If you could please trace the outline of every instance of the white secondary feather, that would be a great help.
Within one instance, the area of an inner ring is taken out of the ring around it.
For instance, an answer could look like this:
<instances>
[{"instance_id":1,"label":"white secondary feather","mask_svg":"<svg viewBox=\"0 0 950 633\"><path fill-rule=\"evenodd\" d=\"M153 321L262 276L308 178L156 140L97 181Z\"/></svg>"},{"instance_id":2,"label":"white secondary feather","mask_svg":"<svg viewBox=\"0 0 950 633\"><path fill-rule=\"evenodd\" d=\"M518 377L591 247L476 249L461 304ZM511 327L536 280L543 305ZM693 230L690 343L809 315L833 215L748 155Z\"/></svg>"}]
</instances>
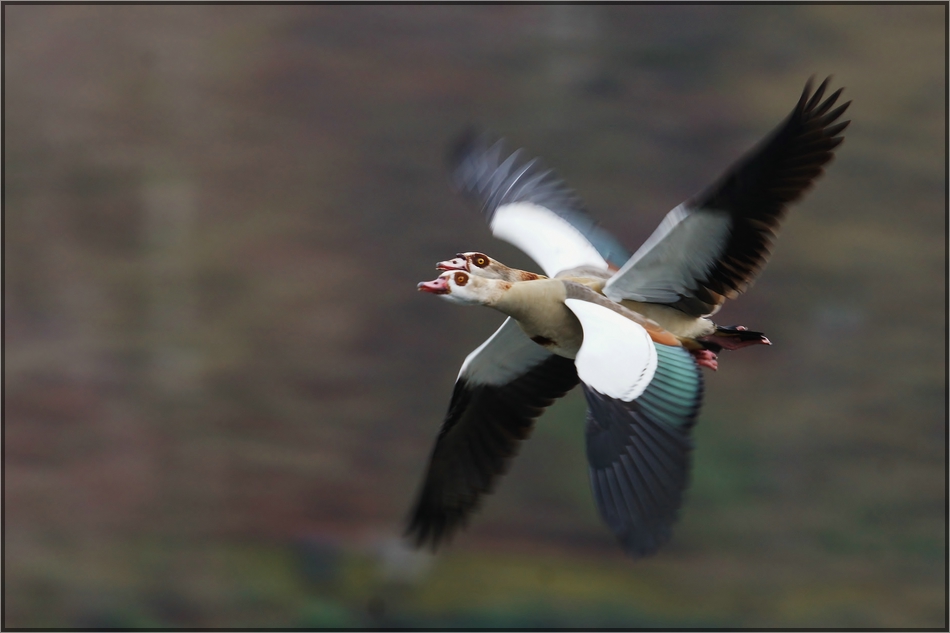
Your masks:
<instances>
[{"instance_id":1,"label":"white secondary feather","mask_svg":"<svg viewBox=\"0 0 950 633\"><path fill-rule=\"evenodd\" d=\"M629 402L641 395L653 378L657 365L657 353L652 340L646 330L637 323L610 309L593 303L577 299L566 299L565 303L580 320L584 334L583 342L576 356L575 363L580 379L595 390L609 397Z\"/></svg>"},{"instance_id":2,"label":"white secondary feather","mask_svg":"<svg viewBox=\"0 0 950 633\"><path fill-rule=\"evenodd\" d=\"M688 296L689 289L695 286L695 280L703 277L712 266L725 247L731 224L729 213L708 210L694 211L682 204L669 212L654 232L637 251L604 286L604 294L616 302L625 299L648 302L673 303L681 296Z\"/></svg>"},{"instance_id":3,"label":"white secondary feather","mask_svg":"<svg viewBox=\"0 0 950 633\"><path fill-rule=\"evenodd\" d=\"M548 358L553 354L529 339L515 320L509 317L493 335L467 356L461 368L458 378L465 378L468 383L499 386L511 382Z\"/></svg>"},{"instance_id":4,"label":"white secondary feather","mask_svg":"<svg viewBox=\"0 0 950 633\"><path fill-rule=\"evenodd\" d=\"M566 220L543 206L525 202L501 205L495 212L491 222L491 229L494 235L518 247L538 263L548 277L553 277L560 271L581 266L593 266L604 270L608 269L608 264L586 237Z\"/></svg>"}]
</instances>

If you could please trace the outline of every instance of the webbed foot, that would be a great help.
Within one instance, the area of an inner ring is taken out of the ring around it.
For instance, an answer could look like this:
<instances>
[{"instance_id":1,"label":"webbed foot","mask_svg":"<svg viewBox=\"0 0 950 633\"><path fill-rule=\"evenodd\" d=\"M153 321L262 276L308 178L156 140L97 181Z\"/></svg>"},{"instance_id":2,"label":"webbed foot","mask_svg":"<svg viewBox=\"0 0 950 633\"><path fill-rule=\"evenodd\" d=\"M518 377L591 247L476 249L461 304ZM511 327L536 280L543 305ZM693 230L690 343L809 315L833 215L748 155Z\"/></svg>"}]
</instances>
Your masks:
<instances>
[{"instance_id":1,"label":"webbed foot","mask_svg":"<svg viewBox=\"0 0 950 633\"><path fill-rule=\"evenodd\" d=\"M716 353L706 349L701 349L697 350L690 350L690 352L694 357L697 364L701 367L705 367L714 371L718 371L718 358Z\"/></svg>"}]
</instances>

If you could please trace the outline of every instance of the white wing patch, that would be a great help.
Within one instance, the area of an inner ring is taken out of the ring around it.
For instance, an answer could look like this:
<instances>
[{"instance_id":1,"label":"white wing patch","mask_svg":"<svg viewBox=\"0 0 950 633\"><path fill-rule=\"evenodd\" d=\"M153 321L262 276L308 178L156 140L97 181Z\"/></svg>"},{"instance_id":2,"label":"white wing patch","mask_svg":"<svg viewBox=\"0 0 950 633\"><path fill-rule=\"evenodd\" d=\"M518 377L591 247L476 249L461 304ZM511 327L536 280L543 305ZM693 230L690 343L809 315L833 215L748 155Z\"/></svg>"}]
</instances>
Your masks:
<instances>
[{"instance_id":1,"label":"white wing patch","mask_svg":"<svg viewBox=\"0 0 950 633\"><path fill-rule=\"evenodd\" d=\"M731 221L729 213L707 210L696 212L681 204L667 214L657 228L638 250L605 285L603 294L615 301L626 299L649 302L674 303L681 295L689 297L689 289L707 273L723 250L728 237Z\"/></svg>"},{"instance_id":2,"label":"white wing patch","mask_svg":"<svg viewBox=\"0 0 950 633\"><path fill-rule=\"evenodd\" d=\"M565 303L580 320L585 335L575 360L578 375L583 382L600 393L612 398L630 402L642 394L653 378L657 365L657 353L652 340L647 332L642 326L603 306L577 299L566 299Z\"/></svg>"},{"instance_id":3,"label":"white wing patch","mask_svg":"<svg viewBox=\"0 0 950 633\"><path fill-rule=\"evenodd\" d=\"M518 247L538 263L548 277L553 277L560 271L581 266L593 266L604 270L608 269L608 264L583 233L567 221L543 206L525 202L518 202L498 207L491 222L491 229L494 235Z\"/></svg>"},{"instance_id":4,"label":"white wing patch","mask_svg":"<svg viewBox=\"0 0 950 633\"><path fill-rule=\"evenodd\" d=\"M531 368L539 364L552 355L544 348L529 339L515 320L509 317L493 335L467 356L461 368L458 379L464 378L469 383L498 386L506 384L524 374Z\"/></svg>"}]
</instances>

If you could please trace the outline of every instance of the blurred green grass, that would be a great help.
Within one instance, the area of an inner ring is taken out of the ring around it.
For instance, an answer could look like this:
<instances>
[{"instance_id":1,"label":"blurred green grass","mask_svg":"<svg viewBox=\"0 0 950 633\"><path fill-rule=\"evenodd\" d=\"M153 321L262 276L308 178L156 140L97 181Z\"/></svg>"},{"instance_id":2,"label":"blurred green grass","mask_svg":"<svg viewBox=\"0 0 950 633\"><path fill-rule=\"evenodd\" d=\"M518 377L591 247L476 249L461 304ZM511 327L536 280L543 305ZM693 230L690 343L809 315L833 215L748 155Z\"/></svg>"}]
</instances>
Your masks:
<instances>
[{"instance_id":1,"label":"blurred green grass","mask_svg":"<svg viewBox=\"0 0 950 633\"><path fill-rule=\"evenodd\" d=\"M840 627L877 627L900 620L909 606L938 617L939 587L926 575L899 585L872 572L878 561L854 559L842 563L841 552L830 550L840 561L834 564L799 557L793 552L765 554L759 562L743 561L728 550L696 557L679 554L633 564L621 558L596 560L552 548L500 549L493 551L455 551L438 558L422 582L408 585L383 579L377 557L365 551L344 550L334 574L320 582L310 582L302 571L299 553L285 546L218 542L185 555L193 577L185 585L187 599L172 599L130 574L125 583L117 576L112 591L98 593L76 620L78 626L162 627L178 625L183 617L211 629L238 622L247 627L512 627L688 627L758 628L763 626L822 627L833 621ZM58 621L38 606L33 626L46 628ZM123 548L132 561L147 545L135 542ZM815 579L806 568L821 563L827 574ZM210 583L201 581L202 569L216 579ZM50 596L35 594L38 603ZM864 574L856 584L854 573Z\"/></svg>"}]
</instances>

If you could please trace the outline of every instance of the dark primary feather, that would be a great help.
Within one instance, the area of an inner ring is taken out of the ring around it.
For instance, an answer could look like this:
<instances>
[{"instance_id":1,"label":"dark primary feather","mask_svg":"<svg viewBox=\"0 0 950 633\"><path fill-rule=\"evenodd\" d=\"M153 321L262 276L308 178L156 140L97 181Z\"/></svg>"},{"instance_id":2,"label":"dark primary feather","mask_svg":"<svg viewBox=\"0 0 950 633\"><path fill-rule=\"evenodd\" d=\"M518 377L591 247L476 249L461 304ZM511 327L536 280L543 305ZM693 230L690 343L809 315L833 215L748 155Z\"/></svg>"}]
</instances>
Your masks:
<instances>
[{"instance_id":1,"label":"dark primary feather","mask_svg":"<svg viewBox=\"0 0 950 633\"><path fill-rule=\"evenodd\" d=\"M478 199L489 223L499 207L509 203L527 202L542 206L568 222L581 232L607 262L619 268L631 254L588 214L579 198L552 170L544 168L537 158L527 161L522 159L522 149L508 155L503 139L491 143L486 135L472 129L464 133L452 147L448 160L454 183L463 194Z\"/></svg>"},{"instance_id":2,"label":"dark primary feather","mask_svg":"<svg viewBox=\"0 0 950 633\"><path fill-rule=\"evenodd\" d=\"M431 545L433 549L465 523L468 517L477 507L481 496L490 492L497 477L506 471L509 461L517 452L520 440L526 439L532 430L534 421L544 409L576 385L578 380L573 360L553 355L508 384L500 386L468 384L463 377L456 383L447 415L436 441L419 495L410 517L406 535L418 546Z\"/></svg>"},{"instance_id":3,"label":"dark primary feather","mask_svg":"<svg viewBox=\"0 0 950 633\"><path fill-rule=\"evenodd\" d=\"M747 289L766 262L770 254L769 249L788 204L798 199L823 172L823 168L833 157L834 149L844 141L841 134L851 121L837 122L851 102L832 109L843 89L839 89L823 100L830 76L812 93L812 81L807 83L797 105L784 122L756 147L736 163L713 185L686 203L698 212L703 209L729 212L732 222L730 234L721 254L703 277L691 289L693 296L682 297L674 306L694 315L708 314L726 298L734 298Z\"/></svg>"},{"instance_id":4,"label":"dark primary feather","mask_svg":"<svg viewBox=\"0 0 950 633\"><path fill-rule=\"evenodd\" d=\"M641 396L631 402L625 402L604 396L585 384L583 388L589 406L586 427L587 451L592 489L599 512L629 554L636 557L652 554L669 539L688 482L692 444L689 433L699 412L703 390L702 376L689 354L682 349L656 345L659 362L653 380Z\"/></svg>"}]
</instances>

